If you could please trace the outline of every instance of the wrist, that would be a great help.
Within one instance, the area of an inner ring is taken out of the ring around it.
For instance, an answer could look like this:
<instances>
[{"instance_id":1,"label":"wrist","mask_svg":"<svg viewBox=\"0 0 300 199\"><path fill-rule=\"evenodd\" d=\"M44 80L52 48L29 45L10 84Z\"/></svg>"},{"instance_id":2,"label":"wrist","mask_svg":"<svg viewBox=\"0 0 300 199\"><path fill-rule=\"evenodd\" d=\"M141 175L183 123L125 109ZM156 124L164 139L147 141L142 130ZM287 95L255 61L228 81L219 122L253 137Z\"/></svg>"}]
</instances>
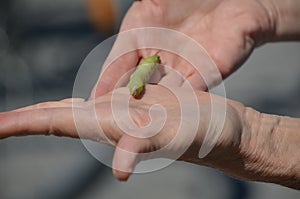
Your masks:
<instances>
[{"instance_id":1,"label":"wrist","mask_svg":"<svg viewBox=\"0 0 300 199\"><path fill-rule=\"evenodd\" d=\"M203 158L198 158L198 153L203 141L203 133L207 127L200 121L200 130L194 142L184 155L179 159L192 163L212 167L220 170L234 177L245 180L267 182L279 184L293 188L300 189L300 147L299 149L300 137L299 133L300 125L300 119L264 114L260 113L237 102L231 100L227 100L227 105L225 125L222 128L222 133L213 149L208 155ZM205 115L210 118L209 110L202 109L201 115ZM209 104L202 103L207 100L202 97L199 99L204 107L209 107Z\"/></svg>"},{"instance_id":2,"label":"wrist","mask_svg":"<svg viewBox=\"0 0 300 199\"><path fill-rule=\"evenodd\" d=\"M300 126L300 121L297 119L272 115L262 114L250 108L246 108L243 115L243 130L241 140L240 153L243 160L246 179L250 180L275 183L294 188L300 189L300 170L299 165L300 161L299 154L299 147L300 139L298 135L298 130Z\"/></svg>"},{"instance_id":3,"label":"wrist","mask_svg":"<svg viewBox=\"0 0 300 199\"><path fill-rule=\"evenodd\" d=\"M299 40L300 38L300 1L296 0L266 0L265 2L264 0L266 6L269 10L270 16L274 25L273 31L271 39L271 41L292 41Z\"/></svg>"}]
</instances>

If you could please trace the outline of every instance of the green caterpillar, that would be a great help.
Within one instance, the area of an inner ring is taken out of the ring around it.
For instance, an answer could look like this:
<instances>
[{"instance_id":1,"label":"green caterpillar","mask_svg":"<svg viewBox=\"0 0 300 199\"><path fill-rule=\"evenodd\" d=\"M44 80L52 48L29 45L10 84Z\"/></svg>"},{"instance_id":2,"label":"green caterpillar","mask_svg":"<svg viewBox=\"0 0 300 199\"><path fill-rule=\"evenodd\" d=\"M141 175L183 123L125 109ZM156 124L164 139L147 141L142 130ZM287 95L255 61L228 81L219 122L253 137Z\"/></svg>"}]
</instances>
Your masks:
<instances>
[{"instance_id":1,"label":"green caterpillar","mask_svg":"<svg viewBox=\"0 0 300 199\"><path fill-rule=\"evenodd\" d=\"M134 97L138 97L143 91L145 84L148 83L148 82L155 71L156 69L161 63L160 57L158 55L154 55L150 57L149 57L142 62L137 68L131 76L130 79L129 84L130 94Z\"/></svg>"}]
</instances>

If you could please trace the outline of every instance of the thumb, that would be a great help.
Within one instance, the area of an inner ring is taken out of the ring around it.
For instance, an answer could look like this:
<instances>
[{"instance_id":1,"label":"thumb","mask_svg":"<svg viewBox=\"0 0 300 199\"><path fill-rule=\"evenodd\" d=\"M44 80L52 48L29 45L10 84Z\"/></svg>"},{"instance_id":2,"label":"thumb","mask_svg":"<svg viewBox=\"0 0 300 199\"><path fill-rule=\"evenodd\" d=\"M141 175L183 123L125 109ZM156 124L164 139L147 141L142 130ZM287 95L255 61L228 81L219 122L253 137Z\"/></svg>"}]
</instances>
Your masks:
<instances>
[{"instance_id":1,"label":"thumb","mask_svg":"<svg viewBox=\"0 0 300 199\"><path fill-rule=\"evenodd\" d=\"M127 181L130 176L132 173L135 167L141 160L141 153L150 152L150 141L149 139L145 139L137 138L126 135L124 135L119 141L116 148L113 160L113 172L115 177L121 181Z\"/></svg>"},{"instance_id":2,"label":"thumb","mask_svg":"<svg viewBox=\"0 0 300 199\"><path fill-rule=\"evenodd\" d=\"M98 80L92 91L91 96L92 99L103 95L113 90L118 83L120 83L119 80L121 80L122 76L126 74L129 70L133 69L136 65L138 60L138 57L136 52L131 52L121 56L114 61L110 64L111 59L109 58L107 59L105 64L104 64L102 71ZM126 85L127 81L123 83ZM109 66L105 65L106 64L109 64ZM123 85L118 85L121 86L125 86Z\"/></svg>"}]
</instances>

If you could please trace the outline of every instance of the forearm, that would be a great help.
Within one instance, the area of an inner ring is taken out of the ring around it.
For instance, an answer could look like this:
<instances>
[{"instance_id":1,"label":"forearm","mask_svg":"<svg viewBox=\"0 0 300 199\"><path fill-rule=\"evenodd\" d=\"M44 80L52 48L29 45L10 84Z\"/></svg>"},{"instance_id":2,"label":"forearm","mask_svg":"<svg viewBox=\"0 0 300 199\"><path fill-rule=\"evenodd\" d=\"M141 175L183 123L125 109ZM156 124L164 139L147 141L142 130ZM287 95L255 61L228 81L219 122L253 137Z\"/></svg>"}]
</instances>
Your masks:
<instances>
[{"instance_id":1,"label":"forearm","mask_svg":"<svg viewBox=\"0 0 300 199\"><path fill-rule=\"evenodd\" d=\"M240 155L243 159L245 172L250 174L246 178L257 181L270 182L286 186L297 189L300 189L300 134L300 119L293 118L273 115L263 114L249 108L245 108L242 115L243 131L241 135Z\"/></svg>"},{"instance_id":2,"label":"forearm","mask_svg":"<svg viewBox=\"0 0 300 199\"><path fill-rule=\"evenodd\" d=\"M198 158L199 148L203 143L203 129L199 134L194 144L188 151L186 156L182 158L185 161L218 169L234 177L245 180L275 183L300 190L300 131L300 119L264 114L258 112L253 109L246 107L240 103L231 100L227 100L228 104L226 108L226 117L222 132L212 151L206 157L202 158ZM204 111L199 114L210 117L209 111ZM205 101L202 96L198 101L204 106L211 106L208 104L201 103L201 101ZM200 127L205 126L200 121Z\"/></svg>"},{"instance_id":3,"label":"forearm","mask_svg":"<svg viewBox=\"0 0 300 199\"><path fill-rule=\"evenodd\" d=\"M298 0L268 0L269 2L268 7L269 5L269 10L271 17L272 15L274 26L274 36L273 40L276 41L299 41L300 39L300 1Z\"/></svg>"}]
</instances>

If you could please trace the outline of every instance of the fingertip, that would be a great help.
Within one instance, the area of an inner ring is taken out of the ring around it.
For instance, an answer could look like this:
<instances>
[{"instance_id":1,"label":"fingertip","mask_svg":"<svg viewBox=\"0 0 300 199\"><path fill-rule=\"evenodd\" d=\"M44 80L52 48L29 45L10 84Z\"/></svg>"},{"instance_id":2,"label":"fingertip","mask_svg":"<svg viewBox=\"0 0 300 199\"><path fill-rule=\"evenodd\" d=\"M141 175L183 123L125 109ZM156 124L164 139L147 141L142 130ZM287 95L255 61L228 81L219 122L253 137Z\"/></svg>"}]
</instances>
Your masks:
<instances>
[{"instance_id":1,"label":"fingertip","mask_svg":"<svg viewBox=\"0 0 300 199\"><path fill-rule=\"evenodd\" d=\"M120 181L123 182L127 182L132 173L130 172L125 172L114 169L113 170L113 174L115 177L116 178Z\"/></svg>"},{"instance_id":2,"label":"fingertip","mask_svg":"<svg viewBox=\"0 0 300 199\"><path fill-rule=\"evenodd\" d=\"M145 144L138 139L128 136L124 135L119 141L116 148L113 160L113 173L116 178L121 181L127 181L128 179L132 174L134 170L134 169L140 160L139 159L139 155L141 151L143 151Z\"/></svg>"},{"instance_id":3,"label":"fingertip","mask_svg":"<svg viewBox=\"0 0 300 199\"><path fill-rule=\"evenodd\" d=\"M121 181L127 181L129 177L132 173L136 164L136 154L125 150L120 148L121 147L117 147L115 153L113 161L113 173L116 178Z\"/></svg>"}]
</instances>

